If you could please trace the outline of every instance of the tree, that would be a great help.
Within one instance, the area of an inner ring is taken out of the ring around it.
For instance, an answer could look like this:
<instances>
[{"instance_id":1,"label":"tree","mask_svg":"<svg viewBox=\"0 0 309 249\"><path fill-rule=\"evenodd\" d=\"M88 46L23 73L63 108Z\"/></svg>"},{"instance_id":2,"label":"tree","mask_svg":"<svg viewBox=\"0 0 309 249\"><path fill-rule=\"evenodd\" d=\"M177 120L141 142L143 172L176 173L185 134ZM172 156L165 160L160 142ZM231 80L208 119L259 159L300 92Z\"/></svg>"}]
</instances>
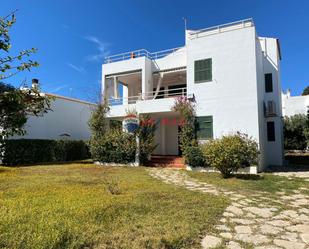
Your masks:
<instances>
[{"instance_id":1,"label":"tree","mask_svg":"<svg viewBox=\"0 0 309 249\"><path fill-rule=\"evenodd\" d=\"M98 105L97 106L95 110L93 111L89 121L89 126L92 133L92 139L101 138L105 135L108 129L108 125L107 114L108 113L110 108L109 107L106 101L105 102Z\"/></svg>"},{"instance_id":2,"label":"tree","mask_svg":"<svg viewBox=\"0 0 309 249\"><path fill-rule=\"evenodd\" d=\"M35 88L23 89L23 91L3 82L3 81L25 70L30 71L32 67L36 67L40 65L36 62L25 58L36 52L36 49L23 50L18 54L13 56L9 54L11 47L11 41L9 32L16 20L14 12L5 17L0 17L0 140L5 139L13 135L21 135L26 134L23 125L26 123L28 114L38 116L50 110L50 99L39 92L39 90Z\"/></svg>"},{"instance_id":3,"label":"tree","mask_svg":"<svg viewBox=\"0 0 309 249\"><path fill-rule=\"evenodd\" d=\"M290 117L285 117L284 120L284 145L285 149L292 150L303 150L307 148L309 139L309 127L308 116L304 114L297 114Z\"/></svg>"},{"instance_id":4,"label":"tree","mask_svg":"<svg viewBox=\"0 0 309 249\"><path fill-rule=\"evenodd\" d=\"M309 86L307 86L303 91L302 95L305 96L305 95L309 95Z\"/></svg>"},{"instance_id":5,"label":"tree","mask_svg":"<svg viewBox=\"0 0 309 249\"><path fill-rule=\"evenodd\" d=\"M195 106L193 102L189 100L185 97L180 97L175 100L174 106L172 107L172 111L178 112L181 115L182 121L180 125L180 137L179 135L180 143L180 147L182 151L185 155L186 157L186 149L197 144L195 137L195 117L196 115L195 110Z\"/></svg>"}]
</instances>

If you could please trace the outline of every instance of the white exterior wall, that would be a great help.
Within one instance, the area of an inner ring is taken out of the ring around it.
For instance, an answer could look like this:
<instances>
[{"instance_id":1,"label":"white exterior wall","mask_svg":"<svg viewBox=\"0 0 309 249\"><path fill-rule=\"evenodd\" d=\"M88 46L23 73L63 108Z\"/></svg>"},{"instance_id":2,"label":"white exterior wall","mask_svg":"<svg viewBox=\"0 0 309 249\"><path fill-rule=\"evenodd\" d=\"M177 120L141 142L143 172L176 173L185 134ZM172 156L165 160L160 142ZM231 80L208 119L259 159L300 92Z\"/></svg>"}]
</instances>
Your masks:
<instances>
[{"instance_id":1,"label":"white exterior wall","mask_svg":"<svg viewBox=\"0 0 309 249\"><path fill-rule=\"evenodd\" d=\"M197 111L197 116L204 116L213 115L213 129L214 137L218 137L233 132L239 131L252 135L257 141L259 140L258 121L257 95L256 90L256 75L255 56L254 52L255 48L255 29L251 27L203 37L196 39L187 41L187 80L188 94L193 93L196 99ZM198 83L194 83L194 61L208 58L212 58L212 68L213 82Z\"/></svg>"},{"instance_id":2,"label":"white exterior wall","mask_svg":"<svg viewBox=\"0 0 309 249\"><path fill-rule=\"evenodd\" d=\"M264 141L265 148L263 152L264 161L262 169L269 165L283 165L283 156L284 152L283 145L283 132L282 109L281 92L280 69L280 57L278 43L277 39L273 38L268 38L260 37L259 42L262 53L257 53L257 56L262 56L262 68L259 68L258 72L261 73L263 78L261 82L262 87L261 87L264 94L263 99L266 104L268 100L269 101L275 101L276 113L277 115L273 117L268 117L264 118L264 122L260 123L261 126L263 126L264 134ZM267 122L272 121L275 123L275 141L267 141ZM272 72L273 87L273 91L267 93L265 90L264 74Z\"/></svg>"},{"instance_id":3,"label":"white exterior wall","mask_svg":"<svg viewBox=\"0 0 309 249\"><path fill-rule=\"evenodd\" d=\"M70 100L63 98L57 98L52 102L51 107L52 111L47 112L41 117L30 116L25 126L27 133L25 136L14 136L14 139L22 138L29 139L56 139L79 140L87 140L90 138L91 134L88 124L88 121L93 110L96 105L88 103L90 104ZM69 134L71 137L61 137L60 134Z\"/></svg>"},{"instance_id":4,"label":"white exterior wall","mask_svg":"<svg viewBox=\"0 0 309 249\"><path fill-rule=\"evenodd\" d=\"M309 95L305 96L290 96L290 94L282 94L282 110L283 116L292 116L296 114L307 114L307 112L309 105Z\"/></svg>"}]
</instances>

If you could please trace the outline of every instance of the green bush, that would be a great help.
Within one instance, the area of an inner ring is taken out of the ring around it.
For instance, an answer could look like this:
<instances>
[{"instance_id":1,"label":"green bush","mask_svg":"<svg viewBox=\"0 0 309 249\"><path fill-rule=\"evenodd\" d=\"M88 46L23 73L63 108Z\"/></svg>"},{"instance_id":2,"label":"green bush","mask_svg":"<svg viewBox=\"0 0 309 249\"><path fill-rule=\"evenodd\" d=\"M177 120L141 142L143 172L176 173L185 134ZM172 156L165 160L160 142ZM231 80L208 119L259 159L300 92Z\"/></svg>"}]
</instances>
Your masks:
<instances>
[{"instance_id":1,"label":"green bush","mask_svg":"<svg viewBox=\"0 0 309 249\"><path fill-rule=\"evenodd\" d=\"M136 147L136 142L135 135L123 132L115 129L116 130L111 130L102 137L92 138L90 142L90 150L93 160L101 162L110 163L127 163L135 161Z\"/></svg>"},{"instance_id":2,"label":"green bush","mask_svg":"<svg viewBox=\"0 0 309 249\"><path fill-rule=\"evenodd\" d=\"M3 151L2 160L3 164L8 165L23 165L50 162L70 161L88 159L90 156L86 143L83 141L59 140L26 139L15 139L13 140L5 140L2 146L1 151Z\"/></svg>"},{"instance_id":3,"label":"green bush","mask_svg":"<svg viewBox=\"0 0 309 249\"><path fill-rule=\"evenodd\" d=\"M306 149L309 144L309 121L308 116L307 116L303 114L297 114L290 117L285 117L284 120L284 148L287 150L302 150Z\"/></svg>"},{"instance_id":4,"label":"green bush","mask_svg":"<svg viewBox=\"0 0 309 249\"><path fill-rule=\"evenodd\" d=\"M157 146L157 144L155 144L155 132L156 128L155 121L151 119L150 115L143 115L142 117L141 115L140 125L137 133L139 137L140 158L140 163L144 165L146 165L147 164L152 153L155 149Z\"/></svg>"},{"instance_id":5,"label":"green bush","mask_svg":"<svg viewBox=\"0 0 309 249\"><path fill-rule=\"evenodd\" d=\"M222 138L211 140L202 146L203 153L205 157L206 161L210 166L218 169L225 178L230 176L234 172L241 168L256 165L258 160L258 146L256 141L246 135L247 134L238 133L233 135L223 136Z\"/></svg>"},{"instance_id":6,"label":"green bush","mask_svg":"<svg viewBox=\"0 0 309 249\"><path fill-rule=\"evenodd\" d=\"M201 166L201 167L205 166L205 158L201 149L199 146L190 146L189 148L188 146L184 152L185 159L185 163L193 167L197 167Z\"/></svg>"}]
</instances>

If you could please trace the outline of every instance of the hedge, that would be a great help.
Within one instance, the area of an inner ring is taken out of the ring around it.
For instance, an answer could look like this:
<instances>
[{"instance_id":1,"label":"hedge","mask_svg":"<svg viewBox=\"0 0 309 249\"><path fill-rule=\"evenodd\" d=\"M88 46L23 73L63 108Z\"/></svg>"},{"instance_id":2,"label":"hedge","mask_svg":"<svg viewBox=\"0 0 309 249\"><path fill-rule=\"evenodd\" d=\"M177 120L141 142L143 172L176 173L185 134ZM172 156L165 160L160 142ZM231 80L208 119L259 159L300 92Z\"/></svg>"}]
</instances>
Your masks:
<instances>
[{"instance_id":1,"label":"hedge","mask_svg":"<svg viewBox=\"0 0 309 249\"><path fill-rule=\"evenodd\" d=\"M2 155L2 163L5 165L23 165L40 163L53 162L61 162L68 161L81 160L90 158L88 147L84 141L70 140L53 140L31 139L16 139L12 140L5 140L1 147Z\"/></svg>"}]
</instances>

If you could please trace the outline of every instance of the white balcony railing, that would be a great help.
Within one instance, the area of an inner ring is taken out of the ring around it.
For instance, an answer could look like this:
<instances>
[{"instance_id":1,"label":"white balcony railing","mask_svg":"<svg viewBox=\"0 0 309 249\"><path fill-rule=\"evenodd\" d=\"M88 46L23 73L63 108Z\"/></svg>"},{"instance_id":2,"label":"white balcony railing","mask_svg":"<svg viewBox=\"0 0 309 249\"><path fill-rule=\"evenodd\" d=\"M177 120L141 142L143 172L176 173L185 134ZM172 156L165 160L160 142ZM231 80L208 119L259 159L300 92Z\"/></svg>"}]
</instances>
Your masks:
<instances>
[{"instance_id":1,"label":"white balcony railing","mask_svg":"<svg viewBox=\"0 0 309 249\"><path fill-rule=\"evenodd\" d=\"M186 97L187 93L187 89L188 88L184 87L183 88L179 88L171 89L160 90L158 94L156 96L156 91L141 93L138 95L134 96L130 96L126 98L125 97L115 98L113 97L109 98L109 105L113 106L114 105L121 105L134 104L138 101L144 101L148 100L161 99L175 97Z\"/></svg>"},{"instance_id":2,"label":"white balcony railing","mask_svg":"<svg viewBox=\"0 0 309 249\"><path fill-rule=\"evenodd\" d=\"M211 35L224 32L233 30L238 29L254 26L254 23L252 18L247 18L249 19L245 19L238 21L232 22L207 28L193 31L190 31L188 37L190 40L209 35Z\"/></svg>"},{"instance_id":3,"label":"white balcony railing","mask_svg":"<svg viewBox=\"0 0 309 249\"><path fill-rule=\"evenodd\" d=\"M136 50L119 54L109 56L105 57L105 63L110 63L120 61L137 58L140 57L146 57L152 60L162 58L168 55L181 52L179 49L183 47L177 47L179 48L174 48L160 51L151 53L145 49Z\"/></svg>"}]
</instances>

